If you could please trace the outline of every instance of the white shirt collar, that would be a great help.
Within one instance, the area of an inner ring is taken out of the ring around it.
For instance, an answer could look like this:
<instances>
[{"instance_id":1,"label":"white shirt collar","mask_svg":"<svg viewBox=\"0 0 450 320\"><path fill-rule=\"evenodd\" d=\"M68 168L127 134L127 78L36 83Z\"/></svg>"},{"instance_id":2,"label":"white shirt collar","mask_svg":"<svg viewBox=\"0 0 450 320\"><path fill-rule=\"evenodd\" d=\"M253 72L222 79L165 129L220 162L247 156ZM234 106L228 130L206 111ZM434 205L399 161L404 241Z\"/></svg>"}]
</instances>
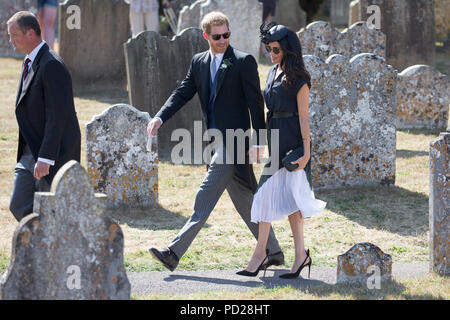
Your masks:
<instances>
[{"instance_id":1,"label":"white shirt collar","mask_svg":"<svg viewBox=\"0 0 450 320\"><path fill-rule=\"evenodd\" d=\"M224 55L225 54L216 54L214 55L212 52L210 48L209 52L212 60L213 58L213 56L216 56L217 62L218 63L220 63L221 62Z\"/></svg>"},{"instance_id":2,"label":"white shirt collar","mask_svg":"<svg viewBox=\"0 0 450 320\"><path fill-rule=\"evenodd\" d=\"M30 67L33 63L38 53L42 47L45 43L46 42L42 40L40 44L34 48L30 54L25 57L25 61L27 58L31 60L30 65L29 63Z\"/></svg>"}]
</instances>

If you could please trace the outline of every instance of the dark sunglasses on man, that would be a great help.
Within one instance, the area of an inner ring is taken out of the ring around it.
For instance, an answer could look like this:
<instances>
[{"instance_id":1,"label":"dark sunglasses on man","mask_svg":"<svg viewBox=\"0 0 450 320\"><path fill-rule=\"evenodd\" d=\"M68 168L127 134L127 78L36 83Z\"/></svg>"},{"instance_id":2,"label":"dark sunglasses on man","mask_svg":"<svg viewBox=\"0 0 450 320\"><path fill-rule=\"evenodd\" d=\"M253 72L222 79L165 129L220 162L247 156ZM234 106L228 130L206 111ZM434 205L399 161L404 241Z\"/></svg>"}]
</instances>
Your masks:
<instances>
[{"instance_id":1,"label":"dark sunglasses on man","mask_svg":"<svg viewBox=\"0 0 450 320\"><path fill-rule=\"evenodd\" d=\"M274 54L278 55L281 51L282 50L278 47L273 47L273 48L268 45L265 46L265 47L268 53L269 51L269 54L272 50Z\"/></svg>"},{"instance_id":2,"label":"dark sunglasses on man","mask_svg":"<svg viewBox=\"0 0 450 320\"><path fill-rule=\"evenodd\" d=\"M211 36L214 41L216 41L220 40L221 37L225 38L223 39L228 39L230 37L231 33L230 31L228 32L227 32L223 34L212 34Z\"/></svg>"}]
</instances>

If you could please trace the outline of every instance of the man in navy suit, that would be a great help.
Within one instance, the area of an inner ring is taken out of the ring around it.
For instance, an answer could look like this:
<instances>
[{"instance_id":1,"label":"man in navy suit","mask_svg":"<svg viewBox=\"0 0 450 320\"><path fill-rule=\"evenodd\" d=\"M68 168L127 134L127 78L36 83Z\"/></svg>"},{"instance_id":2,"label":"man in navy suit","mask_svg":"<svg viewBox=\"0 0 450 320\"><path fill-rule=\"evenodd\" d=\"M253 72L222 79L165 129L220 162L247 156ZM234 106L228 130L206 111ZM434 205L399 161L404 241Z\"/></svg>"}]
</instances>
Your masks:
<instances>
[{"instance_id":1,"label":"man in navy suit","mask_svg":"<svg viewBox=\"0 0 450 320\"><path fill-rule=\"evenodd\" d=\"M79 125L74 106L71 77L61 58L47 46L41 37L41 30L37 19L31 12L21 11L12 16L7 22L10 41L16 51L26 53L16 99L15 112L19 128L17 163L14 174L14 185L10 203L10 210L18 221L33 211L34 192L39 191L48 191L53 178L60 167L70 160L80 161L81 137Z\"/></svg>"},{"instance_id":2,"label":"man in navy suit","mask_svg":"<svg viewBox=\"0 0 450 320\"><path fill-rule=\"evenodd\" d=\"M148 125L148 134L154 135L160 126L167 121L191 99L198 93L200 99L204 123L208 129L218 129L226 143L226 131L230 129L247 131L250 127L250 123L258 135L260 128L265 130L264 105L255 58L248 54L232 48L228 43L231 34L227 17L219 12L212 12L205 16L202 22L203 36L208 41L210 49L193 57L187 76ZM251 206L257 185L252 166L249 162L247 153L254 154L259 158L261 152L247 142L245 146L245 163L239 163L239 146L232 147L226 144L215 149L207 174L196 196L193 213L182 229L166 250L150 249L151 254L172 272L177 267L179 260L184 254L206 221L223 192L227 190L235 207L253 234L257 238L258 226L250 221ZM272 229L267 244L269 256L268 265L280 265L284 263L284 257ZM224 161L225 153L229 154L230 149L234 149L234 162L230 164ZM257 144L265 144L257 135Z\"/></svg>"}]
</instances>

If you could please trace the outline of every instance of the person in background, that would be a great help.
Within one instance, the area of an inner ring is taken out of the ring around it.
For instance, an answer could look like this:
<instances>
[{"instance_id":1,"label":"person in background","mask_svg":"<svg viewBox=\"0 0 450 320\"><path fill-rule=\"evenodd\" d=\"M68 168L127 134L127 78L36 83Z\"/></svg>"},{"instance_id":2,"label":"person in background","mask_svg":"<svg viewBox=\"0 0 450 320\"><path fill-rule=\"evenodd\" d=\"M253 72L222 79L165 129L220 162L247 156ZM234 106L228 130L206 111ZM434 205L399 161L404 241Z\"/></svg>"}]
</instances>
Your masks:
<instances>
[{"instance_id":1,"label":"person in background","mask_svg":"<svg viewBox=\"0 0 450 320\"><path fill-rule=\"evenodd\" d=\"M14 184L9 209L18 221L33 212L34 192L49 191L53 179L58 170L68 161L73 160L80 162L81 144L81 134L74 104L72 82L70 74L62 60L41 38L41 31L38 20L34 14L25 11L21 11L12 16L7 22L8 34L15 51L27 54L23 64L15 106L15 113L19 130L18 138L17 161L14 171Z\"/></svg>"},{"instance_id":2,"label":"person in background","mask_svg":"<svg viewBox=\"0 0 450 320\"><path fill-rule=\"evenodd\" d=\"M43 35L43 39L52 50L54 49L55 33L54 25L56 20L58 1L56 0L38 0L38 11L37 16Z\"/></svg>"},{"instance_id":3,"label":"person in background","mask_svg":"<svg viewBox=\"0 0 450 320\"><path fill-rule=\"evenodd\" d=\"M130 20L132 35L132 37L136 37L140 32L145 31L152 31L159 32L159 5L158 0L125 0L126 3L130 4ZM170 6L169 0L163 0L163 6Z\"/></svg>"}]
</instances>

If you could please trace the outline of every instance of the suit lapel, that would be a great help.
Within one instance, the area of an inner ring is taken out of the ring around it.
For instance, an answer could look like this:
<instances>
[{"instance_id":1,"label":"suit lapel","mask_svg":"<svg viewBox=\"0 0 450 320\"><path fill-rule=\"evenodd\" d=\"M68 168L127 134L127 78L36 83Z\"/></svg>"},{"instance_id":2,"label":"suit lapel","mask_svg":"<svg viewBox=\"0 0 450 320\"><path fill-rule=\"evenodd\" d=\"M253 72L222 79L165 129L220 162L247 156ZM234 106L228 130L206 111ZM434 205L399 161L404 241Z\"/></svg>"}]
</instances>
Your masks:
<instances>
[{"instance_id":1,"label":"suit lapel","mask_svg":"<svg viewBox=\"0 0 450 320\"><path fill-rule=\"evenodd\" d=\"M39 51L32 65L25 81L22 81L23 77L23 71L22 69L21 80L21 84L19 89L18 98L16 104L16 108L17 108L23 98L26 94L33 79L39 68L39 61L44 52L48 51L49 49L47 44L44 44L40 50Z\"/></svg>"},{"instance_id":2,"label":"suit lapel","mask_svg":"<svg viewBox=\"0 0 450 320\"><path fill-rule=\"evenodd\" d=\"M200 71L201 75L201 91L200 98L202 103L201 104L206 110L209 103L209 93L210 71L210 64L211 58L209 52L210 51L206 51L204 56L201 61L202 65Z\"/></svg>"},{"instance_id":3,"label":"suit lapel","mask_svg":"<svg viewBox=\"0 0 450 320\"><path fill-rule=\"evenodd\" d=\"M228 59L231 63L233 63L232 59L231 59L233 51L232 47L230 46L229 45L223 57L223 59L221 65L218 70L216 87L215 90L214 100L216 99L217 95L218 94L223 83L227 72L232 66L229 66L225 68L222 68L223 62L224 61Z\"/></svg>"}]
</instances>

